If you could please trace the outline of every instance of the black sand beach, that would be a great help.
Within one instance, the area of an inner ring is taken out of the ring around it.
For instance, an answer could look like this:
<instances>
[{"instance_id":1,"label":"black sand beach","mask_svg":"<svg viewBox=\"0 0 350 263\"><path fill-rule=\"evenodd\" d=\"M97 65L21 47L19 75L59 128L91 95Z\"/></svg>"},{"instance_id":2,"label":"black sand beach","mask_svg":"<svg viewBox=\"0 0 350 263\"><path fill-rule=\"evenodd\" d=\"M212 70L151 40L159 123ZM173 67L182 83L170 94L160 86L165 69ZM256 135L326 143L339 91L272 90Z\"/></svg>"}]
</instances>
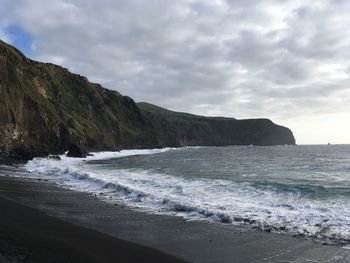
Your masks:
<instances>
[{"instance_id":1,"label":"black sand beach","mask_svg":"<svg viewBox=\"0 0 350 263\"><path fill-rule=\"evenodd\" d=\"M39 211L5 199L0 198L0 209L1 213L0 220L0 262L183 262L158 251L117 239L86 228L80 227L46 215Z\"/></svg>"},{"instance_id":2,"label":"black sand beach","mask_svg":"<svg viewBox=\"0 0 350 263\"><path fill-rule=\"evenodd\" d=\"M243 230L227 225L212 224L196 221L187 222L178 217L148 214L144 212L130 210L118 204L108 204L93 196L59 188L50 182L16 178L16 176L26 172L10 167L2 166L0 170L0 262L178 262L182 259L189 262L350 262L350 250L335 246L325 246L310 240L284 236L259 231Z\"/></svg>"},{"instance_id":3,"label":"black sand beach","mask_svg":"<svg viewBox=\"0 0 350 263\"><path fill-rule=\"evenodd\" d=\"M75 225L47 215L40 211L7 199L0 197L0 262L106 262L184 262L154 249L147 248L143 246L120 240L111 236L102 234L96 231ZM6 179L1 178L0 189L1 187L1 196L6 195L10 185L12 193L15 194L16 185L20 186L16 189L21 192L23 185L19 185L17 180Z\"/></svg>"}]
</instances>

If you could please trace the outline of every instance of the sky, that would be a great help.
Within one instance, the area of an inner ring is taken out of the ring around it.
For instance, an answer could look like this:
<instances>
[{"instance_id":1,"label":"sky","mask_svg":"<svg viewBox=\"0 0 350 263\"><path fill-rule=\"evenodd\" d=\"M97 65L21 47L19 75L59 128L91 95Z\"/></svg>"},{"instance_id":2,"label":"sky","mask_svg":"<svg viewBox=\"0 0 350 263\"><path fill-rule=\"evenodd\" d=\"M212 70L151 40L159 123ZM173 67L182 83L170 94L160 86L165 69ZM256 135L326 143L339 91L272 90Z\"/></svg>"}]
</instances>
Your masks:
<instances>
[{"instance_id":1,"label":"sky","mask_svg":"<svg viewBox=\"0 0 350 263\"><path fill-rule=\"evenodd\" d=\"M264 117L292 129L298 144L350 143L350 1L344 0L274 0L268 1L242 0L32 0L0 0L0 38L16 46L32 59L59 64L76 73L87 76L90 81L101 83L104 87L117 90L137 101L146 101L169 109L203 115L233 117L239 119Z\"/></svg>"}]
</instances>

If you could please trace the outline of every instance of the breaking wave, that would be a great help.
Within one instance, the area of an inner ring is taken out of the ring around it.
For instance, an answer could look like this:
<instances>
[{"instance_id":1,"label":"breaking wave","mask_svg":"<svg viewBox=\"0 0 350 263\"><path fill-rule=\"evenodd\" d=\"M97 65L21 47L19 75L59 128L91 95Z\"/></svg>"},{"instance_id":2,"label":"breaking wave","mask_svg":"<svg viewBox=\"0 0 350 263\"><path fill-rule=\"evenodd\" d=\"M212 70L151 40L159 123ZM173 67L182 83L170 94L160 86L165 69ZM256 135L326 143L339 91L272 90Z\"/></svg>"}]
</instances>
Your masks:
<instances>
[{"instance_id":1,"label":"breaking wave","mask_svg":"<svg viewBox=\"0 0 350 263\"><path fill-rule=\"evenodd\" d=\"M269 182L265 181L237 181L222 179L180 177L165 173L160 173L146 169L109 169L101 165L91 165L90 161L114 159L128 156L139 155L157 154L176 150L172 149L157 149L153 150L135 150L97 153L93 156L83 159L68 158L62 155L60 160L45 158L37 158L24 165L27 170L38 176L53 180L60 185L74 190L88 192L97 196L109 202L122 202L131 207L137 207L155 213L163 213L181 216L187 219L209 220L272 232L314 239L324 242L336 244L350 244L350 205L348 199L350 192L348 188L336 187L332 188L314 185ZM324 198L328 195L334 195L338 198L332 199Z\"/></svg>"}]
</instances>

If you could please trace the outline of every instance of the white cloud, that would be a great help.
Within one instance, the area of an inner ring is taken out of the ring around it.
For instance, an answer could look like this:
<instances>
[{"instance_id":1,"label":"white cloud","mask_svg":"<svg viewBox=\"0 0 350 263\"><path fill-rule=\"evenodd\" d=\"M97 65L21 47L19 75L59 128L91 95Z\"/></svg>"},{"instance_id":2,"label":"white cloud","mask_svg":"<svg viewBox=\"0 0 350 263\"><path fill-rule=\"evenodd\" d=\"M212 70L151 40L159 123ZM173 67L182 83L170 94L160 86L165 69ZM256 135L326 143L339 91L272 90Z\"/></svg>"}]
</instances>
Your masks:
<instances>
[{"instance_id":1,"label":"white cloud","mask_svg":"<svg viewBox=\"0 0 350 263\"><path fill-rule=\"evenodd\" d=\"M349 1L333 0L321 1L292 0L288 1L218 0L179 0L175 1L153 0L106 0L96 1L74 0L24 0L18 1L0 0L7 10L0 11L0 36L4 37L4 25L11 23L19 25L33 37L32 56L36 59L60 64L76 72L87 76L93 81L100 82L108 88L115 89L140 101L147 101L173 109L201 114L230 116L238 118L259 117L268 117L279 123L286 124L296 131L298 142L322 141L332 135L330 129L323 129L329 136L315 136L311 126L304 124L314 118L316 127L327 126L325 118L331 116L340 122L350 111L348 104L349 99L350 69L349 53L350 47L350 6ZM350 142L346 134L350 134L350 125L344 124L341 135L336 135L340 142Z\"/></svg>"}]
</instances>

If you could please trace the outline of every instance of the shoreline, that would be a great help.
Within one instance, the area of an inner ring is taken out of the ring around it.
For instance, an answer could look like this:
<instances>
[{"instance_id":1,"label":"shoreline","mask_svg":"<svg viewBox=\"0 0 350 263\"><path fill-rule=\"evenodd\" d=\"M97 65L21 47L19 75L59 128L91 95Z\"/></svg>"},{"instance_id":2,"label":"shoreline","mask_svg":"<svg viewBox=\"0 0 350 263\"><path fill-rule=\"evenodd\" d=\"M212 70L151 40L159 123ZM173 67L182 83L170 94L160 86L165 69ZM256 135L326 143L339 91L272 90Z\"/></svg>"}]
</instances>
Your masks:
<instances>
[{"instance_id":1,"label":"shoreline","mask_svg":"<svg viewBox=\"0 0 350 263\"><path fill-rule=\"evenodd\" d=\"M301 239L253 230L242 230L229 225L213 224L201 221L186 221L178 217L162 215L156 215L129 209L119 205L108 204L88 194L62 189L50 182L41 181L30 179L12 177L24 173L29 174L22 170L11 167L0 167L0 197L6 198L22 205L36 209L61 220L105 234L131 243L149 247L170 255L192 262L281 262L285 261L306 262L315 261L350 262L350 251L336 246L325 246L310 240Z\"/></svg>"},{"instance_id":2,"label":"shoreline","mask_svg":"<svg viewBox=\"0 0 350 263\"><path fill-rule=\"evenodd\" d=\"M135 244L112 237L87 228L75 225L47 215L40 211L7 199L0 197L0 208L3 215L0 215L0 262L63 262L75 262L80 263L91 262L115 262L117 258L123 262L185 262L181 260L154 249Z\"/></svg>"},{"instance_id":3,"label":"shoreline","mask_svg":"<svg viewBox=\"0 0 350 263\"><path fill-rule=\"evenodd\" d=\"M8 263L19 262L37 263L56 262L62 263L109 262L153 262L186 262L182 260L155 249L150 248L142 245L133 243L75 224L70 223L57 217L51 216L47 213L27 204L29 200L23 201L14 197L23 193L23 184L29 183L30 179L26 182L20 178L12 177L6 172L5 178L1 173L5 171L0 170L0 262Z\"/></svg>"}]
</instances>

